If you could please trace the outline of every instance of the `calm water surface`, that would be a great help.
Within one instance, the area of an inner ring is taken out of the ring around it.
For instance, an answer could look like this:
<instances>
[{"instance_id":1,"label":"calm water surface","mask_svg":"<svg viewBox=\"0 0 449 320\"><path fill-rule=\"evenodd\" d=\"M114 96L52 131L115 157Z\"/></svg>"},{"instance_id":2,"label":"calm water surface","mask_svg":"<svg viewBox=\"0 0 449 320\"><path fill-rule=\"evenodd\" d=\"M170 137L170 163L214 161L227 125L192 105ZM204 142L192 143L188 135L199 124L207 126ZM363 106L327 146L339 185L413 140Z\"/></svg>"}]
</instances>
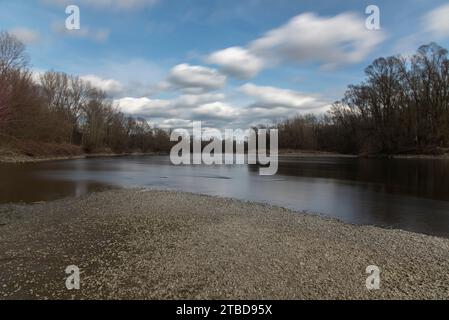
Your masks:
<instances>
[{"instance_id":1,"label":"calm water surface","mask_svg":"<svg viewBox=\"0 0 449 320\"><path fill-rule=\"evenodd\" d=\"M388 160L321 157L281 157L278 174L274 176L260 176L258 166L171 166L168 156L148 156L144 157L103 158L26 164L0 164L0 203L46 201L69 196L80 196L90 192L112 188L149 187L165 188L269 203L297 210L304 210L337 218L350 223L376 225L402 229L435 235L449 237L449 160L407 159Z\"/></svg>"}]
</instances>

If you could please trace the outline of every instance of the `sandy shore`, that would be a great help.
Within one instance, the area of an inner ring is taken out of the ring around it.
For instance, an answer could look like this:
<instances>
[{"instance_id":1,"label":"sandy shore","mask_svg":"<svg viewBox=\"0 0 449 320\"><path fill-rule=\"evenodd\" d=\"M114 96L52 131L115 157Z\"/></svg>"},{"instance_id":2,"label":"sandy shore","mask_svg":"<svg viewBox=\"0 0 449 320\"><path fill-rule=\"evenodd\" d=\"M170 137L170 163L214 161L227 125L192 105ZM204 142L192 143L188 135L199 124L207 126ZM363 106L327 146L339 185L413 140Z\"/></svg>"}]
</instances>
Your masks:
<instances>
[{"instance_id":1,"label":"sandy shore","mask_svg":"<svg viewBox=\"0 0 449 320\"><path fill-rule=\"evenodd\" d=\"M94 194L78 199L68 199L31 205L0 205L0 299L128 298L133 299L340 299L422 298L426 299L449 298L449 240L402 231L349 225L340 222L292 212L285 209L212 197L164 191L122 190ZM81 270L81 291L68 291L65 287L65 267L76 264ZM368 291L365 286L366 277L365 270L368 265L377 265L381 270L381 289L376 291Z\"/></svg>"}]
</instances>

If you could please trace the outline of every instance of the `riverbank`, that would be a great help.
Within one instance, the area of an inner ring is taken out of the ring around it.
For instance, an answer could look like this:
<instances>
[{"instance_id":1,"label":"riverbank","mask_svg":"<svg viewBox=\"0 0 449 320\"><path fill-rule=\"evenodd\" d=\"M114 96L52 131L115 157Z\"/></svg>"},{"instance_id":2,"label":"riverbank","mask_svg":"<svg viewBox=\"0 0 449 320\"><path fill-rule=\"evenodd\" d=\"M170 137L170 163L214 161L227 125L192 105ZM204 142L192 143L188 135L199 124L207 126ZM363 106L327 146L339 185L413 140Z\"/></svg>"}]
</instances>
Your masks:
<instances>
[{"instance_id":1,"label":"riverbank","mask_svg":"<svg viewBox=\"0 0 449 320\"><path fill-rule=\"evenodd\" d=\"M355 299L436 299L449 298L449 240L396 230L389 230L366 226L356 226L314 216L292 212L281 208L220 198L166 191L122 190L92 194L81 198L73 198L31 205L0 205L0 299L79 299ZM68 291L65 287L65 267L76 264L81 270L81 291ZM365 286L366 276L365 271L368 265L377 265L381 270L381 289L376 291L368 291Z\"/></svg>"},{"instance_id":2,"label":"riverbank","mask_svg":"<svg viewBox=\"0 0 449 320\"><path fill-rule=\"evenodd\" d=\"M337 153L331 152L319 151L297 150L279 150L279 156L282 157L305 157L303 158L309 157L313 158L314 157L319 157L338 158L357 158L360 156L358 155L354 155Z\"/></svg>"},{"instance_id":3,"label":"riverbank","mask_svg":"<svg viewBox=\"0 0 449 320\"><path fill-rule=\"evenodd\" d=\"M61 160L81 158L84 156L81 147L68 144L45 143L30 141L18 141L14 144L10 143L4 143L0 144L0 163L20 163L33 162L46 161Z\"/></svg>"},{"instance_id":4,"label":"riverbank","mask_svg":"<svg viewBox=\"0 0 449 320\"><path fill-rule=\"evenodd\" d=\"M50 161L72 160L79 159L91 158L112 157L137 156L150 155L160 155L166 153L158 153L154 152L144 153L119 153L121 154L113 153L101 153L85 154L61 156L30 156L23 154L11 152L2 152L0 149L0 163L32 163Z\"/></svg>"},{"instance_id":5,"label":"riverbank","mask_svg":"<svg viewBox=\"0 0 449 320\"><path fill-rule=\"evenodd\" d=\"M97 153L87 154L79 152L72 154L60 156L56 155L42 155L32 156L7 149L0 148L0 163L28 163L50 161L69 160L89 158L108 157L119 157L137 155L141 156L144 155L168 155L168 153L155 152L139 153ZM297 157L306 158L317 158L321 157L332 158L377 158L400 159L426 159L430 160L441 159L445 159L449 160L449 155L448 153L440 155L421 155L417 154L401 155L354 155L328 152L314 151L288 150L279 150L279 158Z\"/></svg>"},{"instance_id":6,"label":"riverbank","mask_svg":"<svg viewBox=\"0 0 449 320\"><path fill-rule=\"evenodd\" d=\"M329 152L319 151L297 150L279 150L279 156L284 157L305 157L303 158L311 157L342 158L355 158L394 159L427 159L431 160L440 159L449 159L449 153L435 154L362 154L358 155L354 154L345 154Z\"/></svg>"},{"instance_id":7,"label":"riverbank","mask_svg":"<svg viewBox=\"0 0 449 320\"><path fill-rule=\"evenodd\" d=\"M25 163L66 160L89 158L108 157L119 157L135 155L155 155L166 154L168 153L154 152L124 152L118 153L108 148L101 149L88 153L80 146L66 143L46 143L37 141L12 139L11 137L7 137L5 141L0 141L0 163Z\"/></svg>"}]
</instances>

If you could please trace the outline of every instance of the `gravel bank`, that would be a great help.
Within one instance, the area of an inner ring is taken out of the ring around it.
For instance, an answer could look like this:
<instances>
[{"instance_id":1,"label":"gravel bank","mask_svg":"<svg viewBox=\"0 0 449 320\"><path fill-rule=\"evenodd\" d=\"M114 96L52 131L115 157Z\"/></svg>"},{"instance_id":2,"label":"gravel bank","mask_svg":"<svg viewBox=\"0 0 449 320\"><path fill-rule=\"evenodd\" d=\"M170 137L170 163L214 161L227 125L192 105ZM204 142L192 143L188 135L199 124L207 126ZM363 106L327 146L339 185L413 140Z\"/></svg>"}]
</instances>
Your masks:
<instances>
[{"instance_id":1,"label":"gravel bank","mask_svg":"<svg viewBox=\"0 0 449 320\"><path fill-rule=\"evenodd\" d=\"M339 299L422 298L426 299L449 298L449 240L401 231L353 225L292 212L285 209L225 199L167 191L120 190L94 194L78 199L67 199L41 204L0 206L0 299L79 299L107 298L152 299ZM65 287L65 267L75 264L81 268L81 291L68 291ZM378 265L381 269L381 289L376 291L368 291L365 286L367 265Z\"/></svg>"},{"instance_id":2,"label":"gravel bank","mask_svg":"<svg viewBox=\"0 0 449 320\"><path fill-rule=\"evenodd\" d=\"M112 158L116 157L137 156L162 155L166 155L166 153L151 152L145 153L135 153L113 154L87 154L71 156L53 156L33 157L21 154L13 153L6 154L2 154L0 149L0 163L32 163L54 161L73 160L77 159L96 158Z\"/></svg>"}]
</instances>

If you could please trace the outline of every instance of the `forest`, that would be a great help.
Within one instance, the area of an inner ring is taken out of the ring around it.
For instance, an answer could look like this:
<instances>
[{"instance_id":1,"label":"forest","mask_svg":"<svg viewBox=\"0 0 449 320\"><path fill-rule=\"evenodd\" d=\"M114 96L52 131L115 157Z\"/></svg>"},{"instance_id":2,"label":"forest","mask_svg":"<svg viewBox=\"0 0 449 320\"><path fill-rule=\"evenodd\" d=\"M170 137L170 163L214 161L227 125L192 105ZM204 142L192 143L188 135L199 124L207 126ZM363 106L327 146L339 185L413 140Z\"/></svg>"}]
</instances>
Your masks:
<instances>
[{"instance_id":1,"label":"forest","mask_svg":"<svg viewBox=\"0 0 449 320\"><path fill-rule=\"evenodd\" d=\"M365 80L356 85L350 85L341 100L334 103L331 109L324 115L294 115L270 127L279 129L279 149L324 151L363 155L378 154L441 154L447 152L449 145L449 62L448 51L434 43L420 47L415 54L406 57L396 56L376 59L365 71ZM0 33L0 147L12 149L31 156L96 153L169 152L171 145L169 132L151 127L145 119L136 118L123 114L107 95L79 77L58 72L49 71L36 78L31 71L25 46L15 37L4 31Z\"/></svg>"},{"instance_id":2,"label":"forest","mask_svg":"<svg viewBox=\"0 0 449 320\"><path fill-rule=\"evenodd\" d=\"M31 156L66 156L87 153L167 152L169 148L169 134L163 130L151 128L146 120L123 115L105 93L78 77L59 72L49 71L36 78L29 68L29 59L26 53L24 44L15 37L4 31L0 33L0 147L5 148Z\"/></svg>"},{"instance_id":3,"label":"forest","mask_svg":"<svg viewBox=\"0 0 449 320\"><path fill-rule=\"evenodd\" d=\"M279 144L281 149L319 150L355 154L441 154L446 152L449 145L449 64L448 51L434 43L420 47L416 53L408 57L396 56L377 59L365 69L366 80L357 85L350 85L342 99L334 103L330 111L324 116L307 115L297 116L282 122L276 126L279 130Z\"/></svg>"}]
</instances>

